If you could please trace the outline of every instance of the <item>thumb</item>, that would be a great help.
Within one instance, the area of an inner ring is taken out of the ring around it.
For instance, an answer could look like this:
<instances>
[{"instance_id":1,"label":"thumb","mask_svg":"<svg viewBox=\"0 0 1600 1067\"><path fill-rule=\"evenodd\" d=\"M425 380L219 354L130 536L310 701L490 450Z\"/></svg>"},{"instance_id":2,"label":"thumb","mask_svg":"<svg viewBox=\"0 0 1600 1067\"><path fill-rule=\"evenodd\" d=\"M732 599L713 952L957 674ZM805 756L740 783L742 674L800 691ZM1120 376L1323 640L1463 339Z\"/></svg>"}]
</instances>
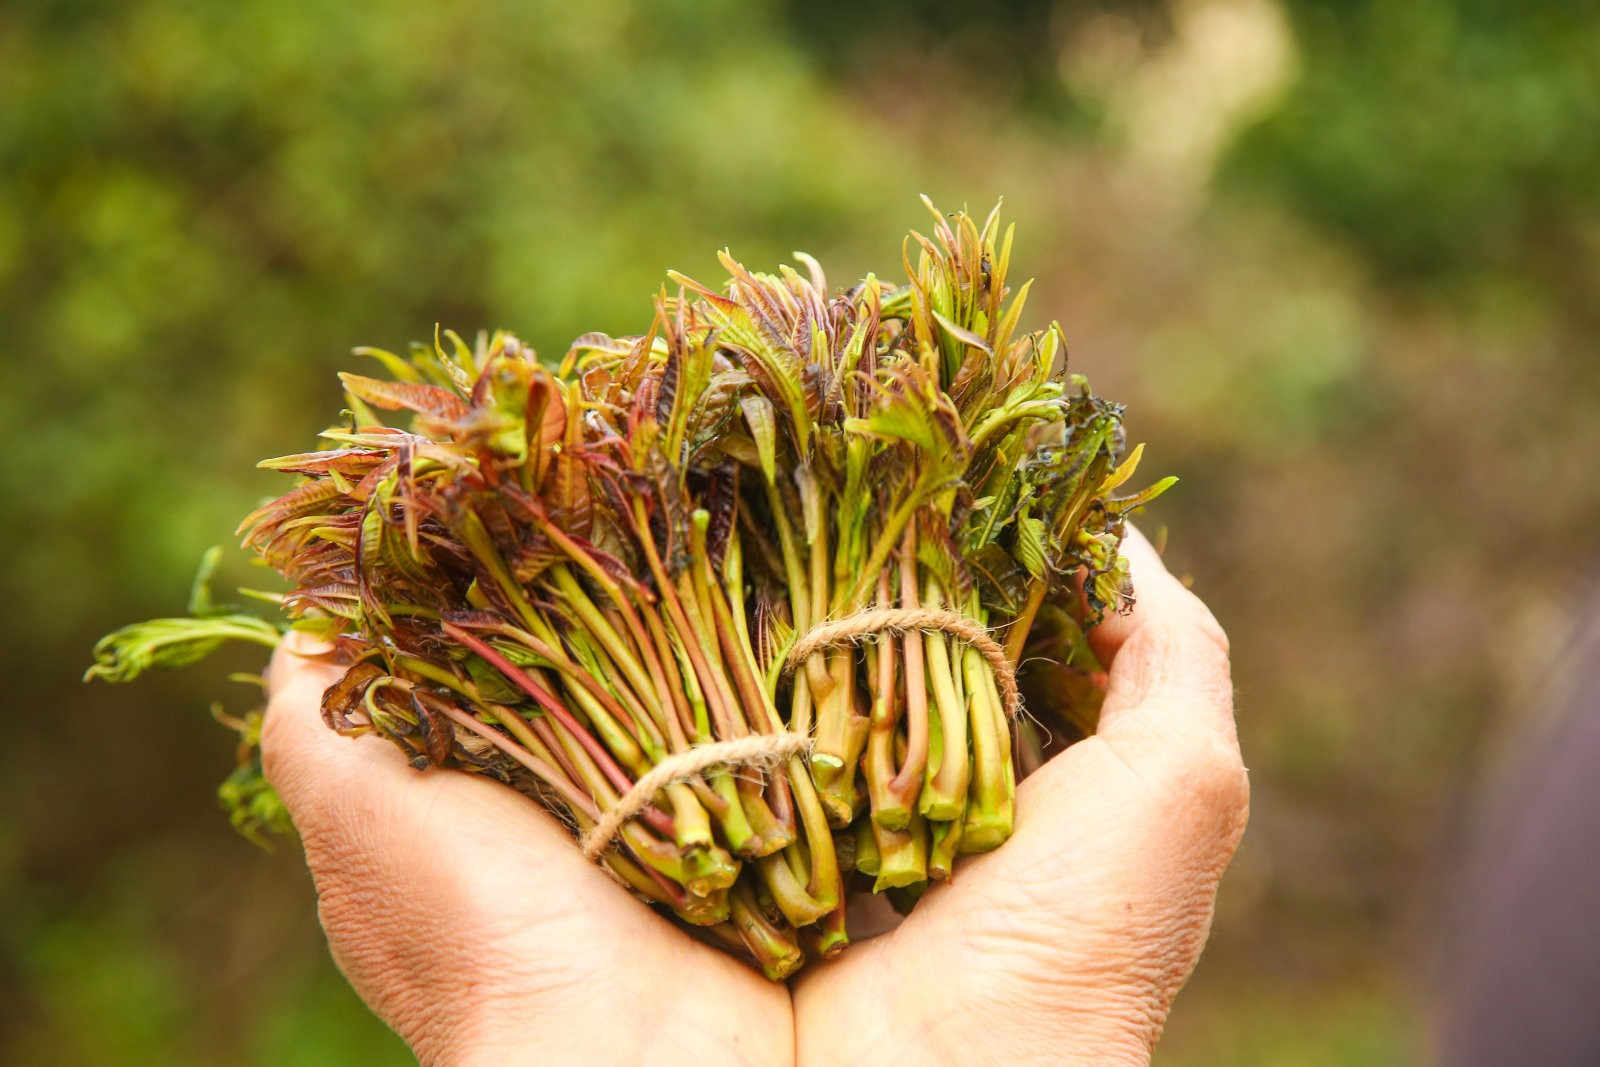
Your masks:
<instances>
[{"instance_id":1,"label":"thumb","mask_svg":"<svg viewBox=\"0 0 1600 1067\"><path fill-rule=\"evenodd\" d=\"M1035 850L1043 871L1058 863L1078 869L1064 874L1076 881L1099 870L1110 897L1120 905L1144 897L1155 912L1174 900L1200 908L1208 927L1214 891L1238 844L1248 818L1249 786L1235 731L1227 640L1206 606L1168 572L1151 546L1133 530L1124 545L1138 599L1131 613L1109 617L1090 632L1090 640L1108 669L1109 682L1097 733L1057 755L1019 785L1016 835L1006 848L1026 863ZM1062 844L1082 841L1089 854L1075 859L1062 853Z\"/></svg>"},{"instance_id":2,"label":"thumb","mask_svg":"<svg viewBox=\"0 0 1600 1067\"><path fill-rule=\"evenodd\" d=\"M1237 847L1248 817L1249 788L1235 733L1226 638L1206 607L1167 571L1149 544L1133 533L1127 546L1138 603L1130 614L1107 619L1089 635L1110 676L1098 733L1060 753L1018 786L1016 832L1003 848L982 858L1000 893L1021 896L1014 903L1039 926L1038 945L1057 973L1091 978L1093 991L1113 994L1153 1046L1174 997L1196 965L1210 929L1217 886Z\"/></svg>"}]
</instances>

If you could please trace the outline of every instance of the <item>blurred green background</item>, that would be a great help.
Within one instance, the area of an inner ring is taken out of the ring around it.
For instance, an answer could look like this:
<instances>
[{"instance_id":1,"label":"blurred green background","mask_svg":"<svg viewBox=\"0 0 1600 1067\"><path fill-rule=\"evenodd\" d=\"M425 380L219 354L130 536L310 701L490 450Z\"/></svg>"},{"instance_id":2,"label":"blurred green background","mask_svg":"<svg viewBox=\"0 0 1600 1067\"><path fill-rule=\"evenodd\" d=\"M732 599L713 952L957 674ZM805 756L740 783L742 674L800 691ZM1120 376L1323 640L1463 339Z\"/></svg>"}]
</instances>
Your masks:
<instances>
[{"instance_id":1,"label":"blurred green background","mask_svg":"<svg viewBox=\"0 0 1600 1067\"><path fill-rule=\"evenodd\" d=\"M7 354L0 398L0 546L8 739L0 748L0 1061L30 1065L403 1063L409 1056L342 984L318 935L309 881L293 846L269 856L233 835L212 801L233 745L205 716L223 668L114 688L78 684L93 638L125 621L181 610L194 561L260 497L283 488L253 461L304 448L340 405L333 375L357 343L396 348L446 327L507 326L552 355L583 330L640 331L668 267L717 280L716 248L768 265L800 247L821 257L836 284L898 268L901 233L927 222L916 193L983 211L1002 193L1018 226L1019 273L1037 275L1031 323L1064 322L1075 368L1128 406L1151 469L1184 479L1144 522L1171 528L1169 558L1211 603L1233 636L1241 734L1254 785L1254 823L1224 888L1212 946L1173 1015L1158 1065L1411 1063L1426 1056L1437 938L1456 894L1455 857L1485 780L1538 729L1547 683L1594 577L1600 446L1600 66L1592 62L1600 9L1550 0L1210 0L818 3L747 0L549 4L11 2L0 13L0 302ZM252 580L239 556L224 578Z\"/></svg>"}]
</instances>

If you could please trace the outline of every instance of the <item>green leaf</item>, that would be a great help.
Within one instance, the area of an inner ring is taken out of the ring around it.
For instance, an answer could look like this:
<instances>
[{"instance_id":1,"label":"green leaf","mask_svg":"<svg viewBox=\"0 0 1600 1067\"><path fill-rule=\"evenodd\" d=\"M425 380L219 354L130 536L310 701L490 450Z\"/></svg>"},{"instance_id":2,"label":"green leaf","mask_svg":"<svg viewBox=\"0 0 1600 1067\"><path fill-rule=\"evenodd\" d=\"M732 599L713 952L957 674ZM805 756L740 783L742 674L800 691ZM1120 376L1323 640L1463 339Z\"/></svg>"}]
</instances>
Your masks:
<instances>
[{"instance_id":1,"label":"green leaf","mask_svg":"<svg viewBox=\"0 0 1600 1067\"><path fill-rule=\"evenodd\" d=\"M1110 502L1120 513L1127 514L1150 503L1177 483L1179 479L1175 476L1167 476L1132 496L1115 500Z\"/></svg>"},{"instance_id":2,"label":"green leaf","mask_svg":"<svg viewBox=\"0 0 1600 1067\"><path fill-rule=\"evenodd\" d=\"M1131 453L1102 483L1099 489L1100 493L1108 493L1124 484L1135 472L1142 457L1145 444L1141 443L1135 447Z\"/></svg>"},{"instance_id":3,"label":"green leaf","mask_svg":"<svg viewBox=\"0 0 1600 1067\"><path fill-rule=\"evenodd\" d=\"M191 585L187 609L191 616L204 617L221 613L213 601L211 587L213 577L222 555L222 546L212 546L206 550L202 557Z\"/></svg>"},{"instance_id":4,"label":"green leaf","mask_svg":"<svg viewBox=\"0 0 1600 1067\"><path fill-rule=\"evenodd\" d=\"M472 353L454 331L441 331L440 325L435 323L433 350L438 363L447 374L449 383L464 393L470 392L472 385L472 376L468 370L472 365ZM458 357L463 362L458 362L446 354L440 342L441 333L449 337Z\"/></svg>"},{"instance_id":5,"label":"green leaf","mask_svg":"<svg viewBox=\"0 0 1600 1067\"><path fill-rule=\"evenodd\" d=\"M965 344L979 349L993 357L993 351L988 342L982 337L958 325L939 312L935 310L933 316L943 330L950 335Z\"/></svg>"},{"instance_id":6,"label":"green leaf","mask_svg":"<svg viewBox=\"0 0 1600 1067\"><path fill-rule=\"evenodd\" d=\"M294 832L288 812L275 789L264 779L259 758L253 757L238 767L217 789L218 801L236 830L257 845L270 850L270 837L292 837Z\"/></svg>"},{"instance_id":7,"label":"green leaf","mask_svg":"<svg viewBox=\"0 0 1600 1067\"><path fill-rule=\"evenodd\" d=\"M95 663L85 672L84 681L100 678L109 682L128 682L153 668L171 669L186 666L203 659L228 640L244 640L275 649L280 637L278 629L258 617L247 615L228 615L206 618L162 618L131 624L103 637L94 648Z\"/></svg>"},{"instance_id":8,"label":"green leaf","mask_svg":"<svg viewBox=\"0 0 1600 1067\"><path fill-rule=\"evenodd\" d=\"M1045 524L1042 519L1025 513L1018 516L1015 523L1017 532L1015 555L1031 577L1039 579L1045 575L1047 563L1045 537Z\"/></svg>"},{"instance_id":9,"label":"green leaf","mask_svg":"<svg viewBox=\"0 0 1600 1067\"><path fill-rule=\"evenodd\" d=\"M423 380L421 375L410 363L393 353L383 349L367 346L359 346L352 349L352 353L359 356L364 356L378 360L396 380L403 382L421 383Z\"/></svg>"},{"instance_id":10,"label":"green leaf","mask_svg":"<svg viewBox=\"0 0 1600 1067\"><path fill-rule=\"evenodd\" d=\"M769 484L776 482L776 423L773 405L766 397L757 395L748 395L740 398L740 406L756 446L762 470Z\"/></svg>"}]
</instances>

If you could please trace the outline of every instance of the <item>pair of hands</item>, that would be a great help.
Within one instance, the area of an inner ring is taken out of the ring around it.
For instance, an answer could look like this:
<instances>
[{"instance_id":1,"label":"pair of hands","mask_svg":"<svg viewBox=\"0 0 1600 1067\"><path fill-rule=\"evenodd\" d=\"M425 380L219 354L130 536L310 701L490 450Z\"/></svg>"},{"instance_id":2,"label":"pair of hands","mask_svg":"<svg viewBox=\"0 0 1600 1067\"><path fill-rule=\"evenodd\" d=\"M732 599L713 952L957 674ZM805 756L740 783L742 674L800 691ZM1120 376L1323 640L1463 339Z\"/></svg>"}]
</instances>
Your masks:
<instances>
[{"instance_id":1,"label":"pair of hands","mask_svg":"<svg viewBox=\"0 0 1600 1067\"><path fill-rule=\"evenodd\" d=\"M933 888L900 926L780 985L690 937L628 895L581 855L556 821L504 786L462 774L416 772L386 743L333 741L318 716L320 696L341 670L313 657L308 642L286 642L274 659L262 747L265 770L294 817L319 893L319 913L335 959L362 998L408 1042L422 1063L465 1067L481 1063L718 1064L1147 1063L1176 993L1193 969L1209 932L1216 888L1247 823L1248 787L1234 729L1226 637L1207 609L1167 572L1148 543L1132 532L1125 544L1139 598L1132 614L1107 618L1090 637L1111 678L1098 733L1054 757L1018 786L1016 832L1002 848L964 863L950 883Z\"/></svg>"}]
</instances>

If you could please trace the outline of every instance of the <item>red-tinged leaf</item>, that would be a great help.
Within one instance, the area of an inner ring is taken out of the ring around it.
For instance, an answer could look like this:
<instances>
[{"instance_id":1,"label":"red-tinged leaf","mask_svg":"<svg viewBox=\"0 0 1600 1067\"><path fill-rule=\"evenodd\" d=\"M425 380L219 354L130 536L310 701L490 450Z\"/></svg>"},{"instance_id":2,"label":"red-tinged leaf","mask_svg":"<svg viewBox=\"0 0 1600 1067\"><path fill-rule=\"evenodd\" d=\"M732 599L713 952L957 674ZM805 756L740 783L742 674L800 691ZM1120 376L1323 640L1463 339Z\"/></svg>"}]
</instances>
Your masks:
<instances>
[{"instance_id":1,"label":"red-tinged leaf","mask_svg":"<svg viewBox=\"0 0 1600 1067\"><path fill-rule=\"evenodd\" d=\"M632 338L616 339L602 332L590 332L580 336L571 343L560 364L560 373L565 376L581 363L586 364L592 360L604 362L609 358L626 356L632 349L634 342Z\"/></svg>"},{"instance_id":2,"label":"red-tinged leaf","mask_svg":"<svg viewBox=\"0 0 1600 1067\"><path fill-rule=\"evenodd\" d=\"M311 527L307 533L308 540L315 539L325 541L350 551L354 550L357 531L353 525L345 527L325 523Z\"/></svg>"},{"instance_id":3,"label":"red-tinged leaf","mask_svg":"<svg viewBox=\"0 0 1600 1067\"><path fill-rule=\"evenodd\" d=\"M514 484L508 484L501 489L507 514L513 519L529 525L542 525L547 515L543 502L539 497L526 492Z\"/></svg>"},{"instance_id":4,"label":"red-tinged leaf","mask_svg":"<svg viewBox=\"0 0 1600 1067\"><path fill-rule=\"evenodd\" d=\"M581 410L575 397L566 397L564 404L566 415L565 434L561 442L550 449L554 454L541 488L551 519L563 531L587 537L592 527L593 506L587 474L583 460L584 428Z\"/></svg>"},{"instance_id":5,"label":"red-tinged leaf","mask_svg":"<svg viewBox=\"0 0 1600 1067\"><path fill-rule=\"evenodd\" d=\"M571 544L562 552L571 551L582 555L604 570L619 586L632 592L642 601L649 602L654 599L647 587L640 583L633 568L588 540L586 536L565 531L558 526L556 533L550 534L551 539L562 538ZM547 513L538 498L529 495L514 487L504 489L508 510L512 516L542 529L552 522L551 516Z\"/></svg>"},{"instance_id":6,"label":"red-tinged leaf","mask_svg":"<svg viewBox=\"0 0 1600 1067\"><path fill-rule=\"evenodd\" d=\"M341 599L354 601L359 598L359 593L354 583L350 582L336 582L319 585L299 588L288 594L285 599L291 599L299 597L315 597L321 599Z\"/></svg>"},{"instance_id":7,"label":"red-tinged leaf","mask_svg":"<svg viewBox=\"0 0 1600 1067\"><path fill-rule=\"evenodd\" d=\"M345 388L351 393L372 406L387 410L409 410L439 419L452 420L463 418L468 410L464 401L455 393L438 386L408 382L388 382L343 372L338 375Z\"/></svg>"},{"instance_id":8,"label":"red-tinged leaf","mask_svg":"<svg viewBox=\"0 0 1600 1067\"><path fill-rule=\"evenodd\" d=\"M566 557L550 542L542 538L536 538L524 542L508 555L507 562L514 578L524 586L531 586L543 572L554 564L565 561Z\"/></svg>"},{"instance_id":9,"label":"red-tinged leaf","mask_svg":"<svg viewBox=\"0 0 1600 1067\"><path fill-rule=\"evenodd\" d=\"M754 275L731 255L727 248L718 253L718 260L730 274L729 293L744 307L750 318L762 327L770 343L787 348L792 340L792 324L799 310L785 290Z\"/></svg>"},{"instance_id":10,"label":"red-tinged leaf","mask_svg":"<svg viewBox=\"0 0 1600 1067\"><path fill-rule=\"evenodd\" d=\"M659 423L656 412L660 406L660 391L663 382L656 378L649 378L640 382L628 412L628 439L633 440L640 438L642 426L647 423L657 427Z\"/></svg>"},{"instance_id":11,"label":"red-tinged leaf","mask_svg":"<svg viewBox=\"0 0 1600 1067\"><path fill-rule=\"evenodd\" d=\"M708 555L713 564L720 567L737 517L738 487L738 467L733 464L724 464L711 470L709 483L703 495L703 506L709 514L709 524L706 537Z\"/></svg>"},{"instance_id":12,"label":"red-tinged leaf","mask_svg":"<svg viewBox=\"0 0 1600 1067\"><path fill-rule=\"evenodd\" d=\"M620 587L631 592L642 603L654 603L656 596L650 587L638 579L638 568L630 566L616 556L603 550L597 546L584 542L588 554L607 574Z\"/></svg>"},{"instance_id":13,"label":"red-tinged leaf","mask_svg":"<svg viewBox=\"0 0 1600 1067\"><path fill-rule=\"evenodd\" d=\"M470 458L451 446L440 444L424 437L413 436L400 447L408 448L413 456L413 461L426 460L433 462L448 471L451 478L472 478L479 468Z\"/></svg>"},{"instance_id":14,"label":"red-tinged leaf","mask_svg":"<svg viewBox=\"0 0 1600 1067\"><path fill-rule=\"evenodd\" d=\"M493 612L470 610L444 611L441 616L442 621L464 629L477 631L498 632L505 626L505 620Z\"/></svg>"},{"instance_id":15,"label":"red-tinged leaf","mask_svg":"<svg viewBox=\"0 0 1600 1067\"><path fill-rule=\"evenodd\" d=\"M414 689L411 694L412 708L417 718L425 752L429 762L436 767L445 766L455 746L455 735L450 719L445 713L437 709L437 705L444 703L443 699L425 691Z\"/></svg>"},{"instance_id":16,"label":"red-tinged leaf","mask_svg":"<svg viewBox=\"0 0 1600 1067\"><path fill-rule=\"evenodd\" d=\"M551 518L558 528L569 534L585 537L589 536L593 520L593 505L587 479L587 472L581 459L564 449L555 456L546 494Z\"/></svg>"},{"instance_id":17,"label":"red-tinged leaf","mask_svg":"<svg viewBox=\"0 0 1600 1067\"><path fill-rule=\"evenodd\" d=\"M655 420L665 425L671 419L676 406L677 396L685 357L681 338L675 332L669 335L667 360L661 376L651 380L657 383L655 402L652 406ZM636 409L640 405L636 394Z\"/></svg>"},{"instance_id":18,"label":"red-tinged leaf","mask_svg":"<svg viewBox=\"0 0 1600 1067\"><path fill-rule=\"evenodd\" d=\"M235 531L236 535L246 535L246 544L254 543L259 528L278 525L290 518L294 518L339 496L339 489L330 481L320 480L307 483L298 487L253 511L242 520Z\"/></svg>"},{"instance_id":19,"label":"red-tinged leaf","mask_svg":"<svg viewBox=\"0 0 1600 1067\"><path fill-rule=\"evenodd\" d=\"M515 544L519 537L520 532L512 516L506 500L497 489L495 494L478 498L473 505L474 512L496 546Z\"/></svg>"},{"instance_id":20,"label":"red-tinged leaf","mask_svg":"<svg viewBox=\"0 0 1600 1067\"><path fill-rule=\"evenodd\" d=\"M327 726L340 734L351 735L366 732L371 726L351 717L360 709L369 686L384 674L375 664L363 660L352 665L341 678L324 692L320 706L322 718Z\"/></svg>"},{"instance_id":21,"label":"red-tinged leaf","mask_svg":"<svg viewBox=\"0 0 1600 1067\"><path fill-rule=\"evenodd\" d=\"M337 473L349 477L361 477L374 465L381 462L386 453L380 450L358 449L340 449L336 450L305 453L264 460L257 463L258 468L296 474L311 475L327 473Z\"/></svg>"},{"instance_id":22,"label":"red-tinged leaf","mask_svg":"<svg viewBox=\"0 0 1600 1067\"><path fill-rule=\"evenodd\" d=\"M392 427L378 426L363 426L359 431L353 431L336 428L323 431L318 436L324 439L343 443L348 446L382 450L393 447L398 440L415 436L406 430Z\"/></svg>"},{"instance_id":23,"label":"red-tinged leaf","mask_svg":"<svg viewBox=\"0 0 1600 1067\"><path fill-rule=\"evenodd\" d=\"M615 402L618 391L617 376L611 367L595 365L584 369L578 378L584 395L597 401Z\"/></svg>"},{"instance_id":24,"label":"red-tinged leaf","mask_svg":"<svg viewBox=\"0 0 1600 1067\"><path fill-rule=\"evenodd\" d=\"M398 454L391 454L387 460L366 474L363 478L348 494L350 500L360 503L366 502L376 490L378 486L398 469L400 458Z\"/></svg>"},{"instance_id":25,"label":"red-tinged leaf","mask_svg":"<svg viewBox=\"0 0 1600 1067\"><path fill-rule=\"evenodd\" d=\"M304 614L309 607L335 617L355 621L359 620L360 612L358 600L354 597L331 596L312 592L297 592L286 595L284 603L297 614Z\"/></svg>"},{"instance_id":26,"label":"red-tinged leaf","mask_svg":"<svg viewBox=\"0 0 1600 1067\"><path fill-rule=\"evenodd\" d=\"M553 446L562 440L566 431L568 416L564 395L560 386L547 370L541 367L534 370L528 394L526 417L529 440L529 461L532 467L531 483L536 485L542 483Z\"/></svg>"},{"instance_id":27,"label":"red-tinged leaf","mask_svg":"<svg viewBox=\"0 0 1600 1067\"><path fill-rule=\"evenodd\" d=\"M675 270L668 270L668 277L676 283L694 292L714 306L726 311L732 311L737 309L739 305L736 301Z\"/></svg>"}]
</instances>

